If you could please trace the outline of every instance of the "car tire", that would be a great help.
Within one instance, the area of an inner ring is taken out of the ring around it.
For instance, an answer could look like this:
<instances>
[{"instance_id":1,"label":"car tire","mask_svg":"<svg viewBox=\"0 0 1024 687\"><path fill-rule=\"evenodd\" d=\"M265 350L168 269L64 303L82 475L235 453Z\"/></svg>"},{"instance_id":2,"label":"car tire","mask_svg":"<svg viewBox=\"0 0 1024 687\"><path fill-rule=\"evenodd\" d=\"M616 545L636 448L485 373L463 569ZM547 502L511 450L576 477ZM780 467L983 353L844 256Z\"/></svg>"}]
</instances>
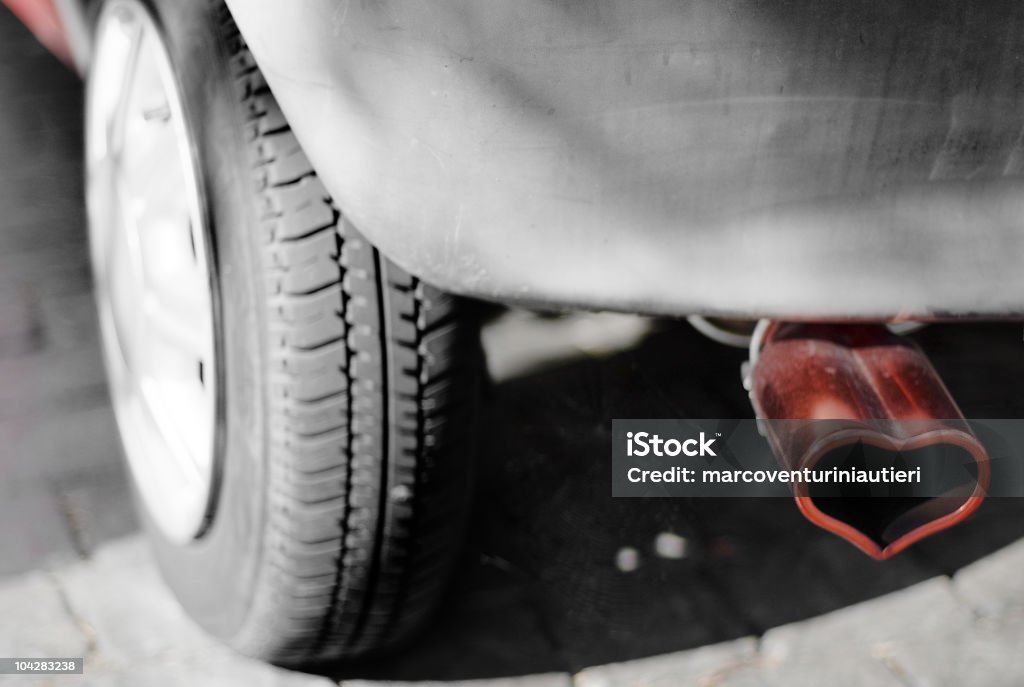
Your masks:
<instances>
[{"instance_id":1,"label":"car tire","mask_svg":"<svg viewBox=\"0 0 1024 687\"><path fill-rule=\"evenodd\" d=\"M190 132L207 221L215 299L215 333L219 359L215 479L203 528L185 541L169 536L154 519L142 493L140 508L163 575L188 613L204 628L242 652L279 664L295 665L380 654L407 639L435 605L459 550L471 492L473 431L482 364L477 323L469 304L421 282L378 252L339 210L309 163L222 1L133 0L158 29L174 72Z\"/></svg>"}]
</instances>

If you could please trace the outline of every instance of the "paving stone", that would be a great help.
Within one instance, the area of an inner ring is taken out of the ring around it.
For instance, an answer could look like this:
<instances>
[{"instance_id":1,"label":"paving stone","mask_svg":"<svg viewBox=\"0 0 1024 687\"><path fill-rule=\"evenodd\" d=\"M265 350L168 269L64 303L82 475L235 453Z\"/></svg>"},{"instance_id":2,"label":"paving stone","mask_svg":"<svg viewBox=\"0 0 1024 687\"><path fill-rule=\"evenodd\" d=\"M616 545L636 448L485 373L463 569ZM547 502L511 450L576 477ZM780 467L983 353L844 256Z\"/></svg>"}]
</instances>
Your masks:
<instances>
[{"instance_id":1,"label":"paving stone","mask_svg":"<svg viewBox=\"0 0 1024 687\"><path fill-rule=\"evenodd\" d=\"M138 531L139 525L126 467L118 465L107 470L93 470L69 475L55 481L57 496L78 550L84 554L91 554L104 542L125 537Z\"/></svg>"},{"instance_id":2,"label":"paving stone","mask_svg":"<svg viewBox=\"0 0 1024 687\"><path fill-rule=\"evenodd\" d=\"M960 687L964 685L983 685L987 687L1020 687L1024 681L1024 616L1019 615L998 620L980 619L972 626L935 638L935 651L951 654L952 662L952 669L947 673L907 660L906 664L915 676L933 676L931 680L919 680L922 684L947 685L951 687Z\"/></svg>"},{"instance_id":3,"label":"paving stone","mask_svg":"<svg viewBox=\"0 0 1024 687\"><path fill-rule=\"evenodd\" d=\"M892 594L884 596L808 620L771 629L762 637L761 652L767 659L780 662L808 656L824 657L833 653L848 654L852 652L868 656L918 638L929 638L951 627L970 625L973 620L971 611L956 600L949 579L939 577Z\"/></svg>"},{"instance_id":4,"label":"paving stone","mask_svg":"<svg viewBox=\"0 0 1024 687\"><path fill-rule=\"evenodd\" d=\"M17 223L11 221L8 217L0 215L0 243L7 254L17 254L56 250L75 250L85 257L88 252L84 213L78 212L78 221L52 221Z\"/></svg>"},{"instance_id":5,"label":"paving stone","mask_svg":"<svg viewBox=\"0 0 1024 687\"><path fill-rule=\"evenodd\" d=\"M869 681L858 681L861 675L881 675L880 667L896 679L895 684L950 686L969 684L1021 684L1024 680L1024 666L1014 659L1019 641L995 624L979 624L973 611L961 602L948 578L936 578L904 590L816 618L769 630L762 639L761 652L765 667L763 675L771 684L802 675L808 675L806 684L814 684L813 675L827 675L830 683L835 679L849 679L848 684L875 684ZM976 656L998 656L1003 658L982 669L977 664ZM979 670L988 670L990 681L977 682Z\"/></svg>"},{"instance_id":6,"label":"paving stone","mask_svg":"<svg viewBox=\"0 0 1024 687\"><path fill-rule=\"evenodd\" d=\"M37 415L58 415L65 411L99 406L106 407L109 403L103 366L98 344L67 350L48 349L32 355L0 358L0 419Z\"/></svg>"},{"instance_id":7,"label":"paving stone","mask_svg":"<svg viewBox=\"0 0 1024 687\"><path fill-rule=\"evenodd\" d=\"M4 466L4 479L11 480L26 478L58 479L63 476L79 474L83 471L113 469L121 464L121 448L112 411L107 404L65 408L59 413L43 413L27 417L0 419L0 465Z\"/></svg>"},{"instance_id":8,"label":"paving stone","mask_svg":"<svg viewBox=\"0 0 1024 687\"><path fill-rule=\"evenodd\" d=\"M345 680L340 683L341 687L572 687L572 681L568 674L555 673L511 677L470 680L444 681L445 682L427 681L404 682L384 681Z\"/></svg>"},{"instance_id":9,"label":"paving stone","mask_svg":"<svg viewBox=\"0 0 1024 687\"><path fill-rule=\"evenodd\" d=\"M943 687L960 687L964 685L983 685L987 687L1018 687L1024 683L1024 655L1021 651L1021 623L1011 624L981 624L951 627L946 632L919 638L911 651L897 645L893 647L891 660L904 678L903 684Z\"/></svg>"},{"instance_id":10,"label":"paving stone","mask_svg":"<svg viewBox=\"0 0 1024 687\"><path fill-rule=\"evenodd\" d=\"M94 297L91 288L78 293L58 296L50 294L40 298L39 305L39 319L42 329L42 335L49 350L71 350L83 348L93 352L100 361L99 328Z\"/></svg>"},{"instance_id":11,"label":"paving stone","mask_svg":"<svg viewBox=\"0 0 1024 687\"><path fill-rule=\"evenodd\" d=\"M204 635L185 616L162 583L150 560L147 547L139 537L104 545L93 559L66 565L50 574L34 573L0 585L0 656L87 657L84 676L0 676L0 685L87 685L91 687L219 687L223 685L245 685L249 687L314 687L336 684L326 678L281 669L237 655Z\"/></svg>"},{"instance_id":12,"label":"paving stone","mask_svg":"<svg viewBox=\"0 0 1024 687\"><path fill-rule=\"evenodd\" d=\"M55 572L73 611L92 627L96 642L96 659L90 667L98 669L133 665L140 666L154 661L191 656L200 658L222 649L191 622L161 580L152 560L146 543L140 538L133 537L104 545L91 560L80 562Z\"/></svg>"},{"instance_id":13,"label":"paving stone","mask_svg":"<svg viewBox=\"0 0 1024 687\"><path fill-rule=\"evenodd\" d=\"M757 660L757 639L746 638L691 650L584 669L575 676L574 685L578 687L677 687L681 685L717 685L731 673Z\"/></svg>"},{"instance_id":14,"label":"paving stone","mask_svg":"<svg viewBox=\"0 0 1024 687\"><path fill-rule=\"evenodd\" d=\"M821 687L825 684L829 687L907 687L918 683L905 681L888 669L883 663L867 662L856 656L829 656L827 661L805 660L776 664L767 660L741 666L732 671L721 673L706 681L691 683L696 687Z\"/></svg>"},{"instance_id":15,"label":"paving stone","mask_svg":"<svg viewBox=\"0 0 1024 687\"><path fill-rule=\"evenodd\" d=\"M0 526L0 576L8 576L43 568L54 562L74 560L79 554L70 529L61 509L58 498L50 485L40 480L31 480L16 483L9 480L0 482ZM0 459L0 470L4 463Z\"/></svg>"},{"instance_id":16,"label":"paving stone","mask_svg":"<svg viewBox=\"0 0 1024 687\"><path fill-rule=\"evenodd\" d=\"M330 687L337 684L327 678L286 670L234 655L226 655L197 661L171 658L135 664L118 671L90 671L87 667L84 675L63 677L49 682L39 681L38 686L67 687L229 687L235 686L254 687Z\"/></svg>"},{"instance_id":17,"label":"paving stone","mask_svg":"<svg viewBox=\"0 0 1024 687\"><path fill-rule=\"evenodd\" d=\"M1006 687L1024 685L1024 652L1020 651L1020 638L1024 632L1024 615L979 619L957 599L947 578L940 578L836 612L770 630L761 641L760 650L752 639L673 654L586 669L577 676L577 687L688 685L723 687L754 687L782 685L793 687L917 686L952 687L971 685Z\"/></svg>"},{"instance_id":18,"label":"paving stone","mask_svg":"<svg viewBox=\"0 0 1024 687\"><path fill-rule=\"evenodd\" d=\"M0 292L0 322L2 326L0 333L0 358L14 357L37 350L43 345L42 324L36 296L27 287L17 290Z\"/></svg>"},{"instance_id":19,"label":"paving stone","mask_svg":"<svg viewBox=\"0 0 1024 687\"><path fill-rule=\"evenodd\" d=\"M93 284L87 254L81 247L62 248L52 250L6 254L0 251L0 292L8 293L29 290L33 297L47 297L70 296L88 292ZM47 217L29 217L24 220L29 223L48 221ZM5 194L0 191L0 207L7 209ZM71 212L50 209L48 213L57 214ZM61 217L50 217L49 222L61 221ZM81 212L81 208L75 208L73 212ZM0 189L4 183L0 180ZM42 215L44 211L36 213Z\"/></svg>"},{"instance_id":20,"label":"paving stone","mask_svg":"<svg viewBox=\"0 0 1024 687\"><path fill-rule=\"evenodd\" d=\"M89 652L89 639L69 613L56 583L47 573L36 572L0 583L0 657L83 657Z\"/></svg>"},{"instance_id":21,"label":"paving stone","mask_svg":"<svg viewBox=\"0 0 1024 687\"><path fill-rule=\"evenodd\" d=\"M962 569L955 574L953 583L955 591L974 609L984 616L999 617L1024 613L1024 541L1018 541Z\"/></svg>"}]
</instances>

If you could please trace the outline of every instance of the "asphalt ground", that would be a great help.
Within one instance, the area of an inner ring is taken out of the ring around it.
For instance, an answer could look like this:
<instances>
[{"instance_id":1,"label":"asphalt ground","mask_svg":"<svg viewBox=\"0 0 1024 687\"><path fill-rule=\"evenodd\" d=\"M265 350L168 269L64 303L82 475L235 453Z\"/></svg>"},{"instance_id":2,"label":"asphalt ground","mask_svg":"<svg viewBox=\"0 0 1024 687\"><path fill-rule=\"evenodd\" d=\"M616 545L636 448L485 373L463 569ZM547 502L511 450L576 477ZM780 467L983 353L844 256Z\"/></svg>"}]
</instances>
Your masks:
<instances>
[{"instance_id":1,"label":"asphalt ground","mask_svg":"<svg viewBox=\"0 0 1024 687\"><path fill-rule=\"evenodd\" d=\"M323 677L286 673L232 656L190 626L159 582L138 529L103 380L86 249L82 189L82 84L34 42L5 9L0 14L0 655L88 655L87 676L74 684L327 684L341 680L425 680L544 685L721 684L1024 685L1019 648L1024 644L1024 505L1019 499L989 499L973 519L882 564L868 559L844 542L806 522L788 500L610 498L610 420L617 417L750 417L751 411L738 377L743 354L707 340L682 323L603 315L542 316L510 311L488 326L485 341L494 378L486 402L477 499L461 564L438 615L399 660L328 669ZM968 417L1024 417L1024 347L1021 324L934 325L917 334ZM36 684L18 676L9 684Z\"/></svg>"}]
</instances>

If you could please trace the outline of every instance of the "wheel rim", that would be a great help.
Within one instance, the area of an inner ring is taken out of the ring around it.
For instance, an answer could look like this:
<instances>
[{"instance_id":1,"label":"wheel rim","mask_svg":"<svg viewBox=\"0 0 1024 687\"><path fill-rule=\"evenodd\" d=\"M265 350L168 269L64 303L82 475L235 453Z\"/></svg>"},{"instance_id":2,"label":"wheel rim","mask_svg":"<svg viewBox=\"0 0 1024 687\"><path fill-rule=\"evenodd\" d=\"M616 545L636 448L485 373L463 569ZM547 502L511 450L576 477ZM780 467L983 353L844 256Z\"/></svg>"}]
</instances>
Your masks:
<instances>
[{"instance_id":1,"label":"wheel rim","mask_svg":"<svg viewBox=\"0 0 1024 687\"><path fill-rule=\"evenodd\" d=\"M99 19L86 103L86 157L90 242L105 360L111 397L128 462L143 502L159 527L173 540L184 541L200 536L211 509L215 469L219 373L216 346L212 261L192 137L183 114L182 99L165 45L149 12L137 0L108 1Z\"/></svg>"}]
</instances>

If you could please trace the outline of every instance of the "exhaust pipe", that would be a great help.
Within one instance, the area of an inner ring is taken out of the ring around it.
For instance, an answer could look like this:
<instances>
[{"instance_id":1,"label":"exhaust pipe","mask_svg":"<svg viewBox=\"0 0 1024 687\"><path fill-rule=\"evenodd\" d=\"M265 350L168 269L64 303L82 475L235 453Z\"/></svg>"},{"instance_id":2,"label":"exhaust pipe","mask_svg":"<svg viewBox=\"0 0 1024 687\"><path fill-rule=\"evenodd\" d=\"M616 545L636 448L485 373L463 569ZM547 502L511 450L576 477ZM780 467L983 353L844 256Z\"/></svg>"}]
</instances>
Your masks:
<instances>
[{"instance_id":1,"label":"exhaust pipe","mask_svg":"<svg viewBox=\"0 0 1024 687\"><path fill-rule=\"evenodd\" d=\"M922 468L928 479L928 496L921 496L921 490L899 485L822 485L794 482L794 495L800 511L814 524L837 534L877 560L885 560L918 541L961 522L980 506L989 485L990 469L987 451L975 436L927 357L913 342L877 325L834 325L771 322L753 346L749 381L752 403L773 452L784 469L820 471L854 467L871 470L887 467Z\"/></svg>"}]
</instances>

